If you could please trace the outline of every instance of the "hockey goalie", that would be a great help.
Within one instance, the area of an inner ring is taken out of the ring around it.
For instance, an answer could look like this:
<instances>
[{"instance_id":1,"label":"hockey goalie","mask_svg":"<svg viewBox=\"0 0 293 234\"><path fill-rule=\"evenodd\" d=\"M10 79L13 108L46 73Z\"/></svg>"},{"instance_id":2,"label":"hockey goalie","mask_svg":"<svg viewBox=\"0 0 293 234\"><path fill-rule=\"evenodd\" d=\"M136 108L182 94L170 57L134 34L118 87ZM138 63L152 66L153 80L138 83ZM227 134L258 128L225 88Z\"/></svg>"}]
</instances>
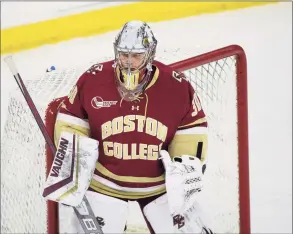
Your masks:
<instances>
[{"instance_id":1,"label":"hockey goalie","mask_svg":"<svg viewBox=\"0 0 293 234\"><path fill-rule=\"evenodd\" d=\"M72 152L81 152L89 157L84 159L80 185L75 186L69 195L47 193L46 198L59 202L60 219L59 224L61 233L84 233L72 208L80 202L83 195L87 198L104 233L124 233L128 211L128 201L137 201L151 233L213 233L204 219L204 210L197 201L197 197L203 188L203 176L206 168L207 158L207 120L199 99L191 85L183 75L173 70L166 65L154 59L156 53L157 41L151 29L146 23L139 21L130 21L125 24L119 32L114 42L115 60L95 64L82 74L68 96L64 98L59 107L55 125L54 136L55 144L61 152L59 156L62 158L62 150L68 142ZM57 173L69 174L72 167L68 166L53 170L54 164L50 172ZM74 144L74 139L79 140L84 144Z\"/></svg>"}]
</instances>

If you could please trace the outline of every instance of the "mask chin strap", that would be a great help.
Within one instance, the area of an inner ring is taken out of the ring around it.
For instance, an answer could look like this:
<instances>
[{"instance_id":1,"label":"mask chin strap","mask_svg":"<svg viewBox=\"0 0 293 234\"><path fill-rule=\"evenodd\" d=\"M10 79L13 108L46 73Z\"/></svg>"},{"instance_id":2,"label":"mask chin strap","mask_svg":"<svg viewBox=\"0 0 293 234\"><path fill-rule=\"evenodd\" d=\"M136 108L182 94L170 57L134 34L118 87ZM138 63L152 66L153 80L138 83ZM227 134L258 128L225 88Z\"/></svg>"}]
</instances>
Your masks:
<instances>
[{"instance_id":1,"label":"mask chin strap","mask_svg":"<svg viewBox=\"0 0 293 234\"><path fill-rule=\"evenodd\" d=\"M136 88L133 90L128 90L123 86L118 86L118 90L122 98L123 99L127 101L133 101L137 99L144 91L149 83L149 82L151 79L151 71L147 71L147 72L142 82L138 84ZM116 78L116 82L118 82L117 80Z\"/></svg>"},{"instance_id":2,"label":"mask chin strap","mask_svg":"<svg viewBox=\"0 0 293 234\"><path fill-rule=\"evenodd\" d=\"M121 73L124 80L125 88L129 90L132 90L136 88L139 83L139 79L140 75L139 72L137 72L133 74L131 72L127 72L123 71Z\"/></svg>"}]
</instances>

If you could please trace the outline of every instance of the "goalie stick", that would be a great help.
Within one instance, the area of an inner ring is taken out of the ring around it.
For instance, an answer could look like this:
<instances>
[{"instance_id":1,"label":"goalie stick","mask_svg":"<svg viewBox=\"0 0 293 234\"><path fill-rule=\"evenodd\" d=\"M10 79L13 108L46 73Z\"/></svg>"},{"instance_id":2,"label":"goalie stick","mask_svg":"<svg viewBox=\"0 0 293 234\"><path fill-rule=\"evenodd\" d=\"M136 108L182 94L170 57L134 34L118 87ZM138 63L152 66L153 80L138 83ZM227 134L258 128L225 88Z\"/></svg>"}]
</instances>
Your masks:
<instances>
[{"instance_id":1,"label":"goalie stick","mask_svg":"<svg viewBox=\"0 0 293 234\"><path fill-rule=\"evenodd\" d=\"M18 71L11 55L8 56L3 59L7 64L17 83L30 109L43 135L47 144L48 144L49 148L54 156L56 152L56 148L52 140L49 135L41 117L31 97L28 92ZM79 206L73 208L82 227L84 232L87 234L103 234L103 233L99 224L95 217L93 212L87 199L84 195L82 202Z\"/></svg>"}]
</instances>

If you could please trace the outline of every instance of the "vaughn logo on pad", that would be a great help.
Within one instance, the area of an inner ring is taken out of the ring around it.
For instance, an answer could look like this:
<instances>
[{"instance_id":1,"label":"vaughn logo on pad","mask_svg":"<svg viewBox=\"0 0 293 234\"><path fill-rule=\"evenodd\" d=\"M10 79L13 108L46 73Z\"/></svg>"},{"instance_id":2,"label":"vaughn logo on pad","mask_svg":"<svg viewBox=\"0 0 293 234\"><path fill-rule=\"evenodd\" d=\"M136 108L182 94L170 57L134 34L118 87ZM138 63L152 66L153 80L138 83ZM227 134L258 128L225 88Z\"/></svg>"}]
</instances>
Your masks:
<instances>
[{"instance_id":1,"label":"vaughn logo on pad","mask_svg":"<svg viewBox=\"0 0 293 234\"><path fill-rule=\"evenodd\" d=\"M46 199L58 202L72 206L76 206L80 204L89 186L95 167L98 156L98 141L85 136L81 136L67 132L62 132L59 142L57 151L54 158L50 172L45 183L45 187L43 193L43 195Z\"/></svg>"},{"instance_id":2,"label":"vaughn logo on pad","mask_svg":"<svg viewBox=\"0 0 293 234\"><path fill-rule=\"evenodd\" d=\"M57 177L58 177L59 173L60 170L63 163L64 158L65 158L69 143L69 141L67 139L61 138L58 150L55 157L50 175L50 176Z\"/></svg>"}]
</instances>

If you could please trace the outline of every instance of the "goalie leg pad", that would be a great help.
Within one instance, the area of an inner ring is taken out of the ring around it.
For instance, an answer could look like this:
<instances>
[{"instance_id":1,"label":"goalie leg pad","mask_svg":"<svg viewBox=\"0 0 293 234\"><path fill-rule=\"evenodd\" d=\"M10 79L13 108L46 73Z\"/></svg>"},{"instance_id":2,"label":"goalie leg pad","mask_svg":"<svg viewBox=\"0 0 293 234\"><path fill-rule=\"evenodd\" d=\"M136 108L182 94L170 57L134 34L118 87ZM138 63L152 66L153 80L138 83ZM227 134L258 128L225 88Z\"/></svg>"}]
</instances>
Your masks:
<instances>
[{"instance_id":1,"label":"goalie leg pad","mask_svg":"<svg viewBox=\"0 0 293 234\"><path fill-rule=\"evenodd\" d=\"M99 223L104 233L112 233L123 234L128 214L128 203L122 200L94 192L90 191L86 191L86 196ZM60 233L84 233L82 228L72 207L65 205L59 203L59 229Z\"/></svg>"},{"instance_id":2,"label":"goalie leg pad","mask_svg":"<svg viewBox=\"0 0 293 234\"><path fill-rule=\"evenodd\" d=\"M164 194L148 204L143 208L143 212L146 218L152 227L152 228L156 234L161 233L174 233L174 229L173 224L172 217L169 211L168 203L166 194Z\"/></svg>"},{"instance_id":3,"label":"goalie leg pad","mask_svg":"<svg viewBox=\"0 0 293 234\"><path fill-rule=\"evenodd\" d=\"M203 214L197 202L195 202L193 208L189 210L183 215L176 215L172 216L169 211L168 198L166 193L150 203L144 207L143 212L145 216L151 225L155 233L186 233L211 234L213 233L206 225Z\"/></svg>"}]
</instances>

